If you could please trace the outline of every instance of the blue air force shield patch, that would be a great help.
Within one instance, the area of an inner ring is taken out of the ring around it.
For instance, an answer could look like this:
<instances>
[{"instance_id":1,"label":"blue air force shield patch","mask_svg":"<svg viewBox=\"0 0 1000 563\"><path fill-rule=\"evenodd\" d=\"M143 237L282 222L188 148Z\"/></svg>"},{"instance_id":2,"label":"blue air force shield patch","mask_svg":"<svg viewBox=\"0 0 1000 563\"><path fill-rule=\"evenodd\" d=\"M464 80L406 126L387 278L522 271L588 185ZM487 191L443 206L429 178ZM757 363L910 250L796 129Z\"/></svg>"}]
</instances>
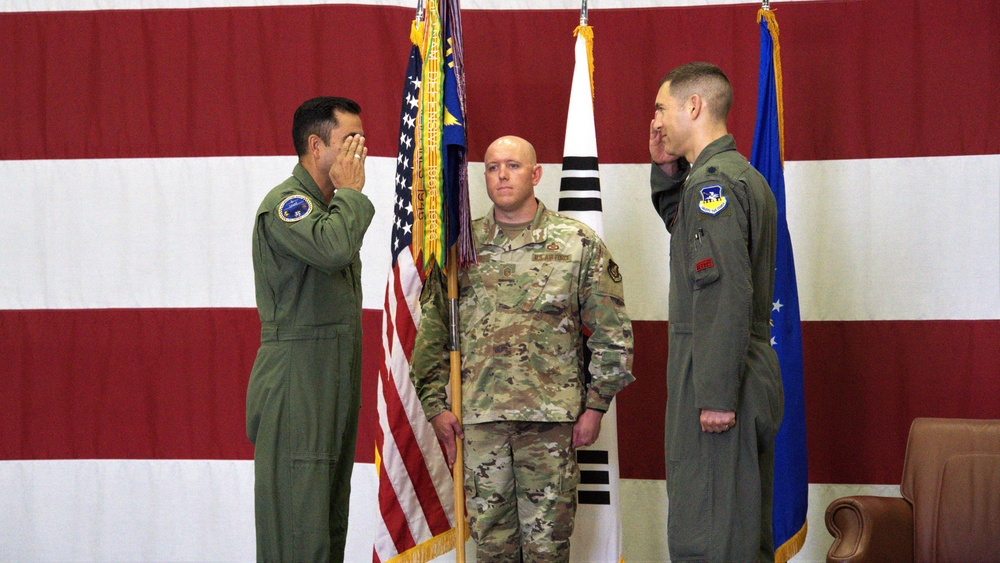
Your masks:
<instances>
[{"instance_id":1,"label":"blue air force shield patch","mask_svg":"<svg viewBox=\"0 0 1000 563\"><path fill-rule=\"evenodd\" d=\"M293 195L284 199L279 206L279 215L282 220L286 222L296 222L308 216L311 212L313 208L313 204L310 199L302 195Z\"/></svg>"},{"instance_id":2,"label":"blue air force shield patch","mask_svg":"<svg viewBox=\"0 0 1000 563\"><path fill-rule=\"evenodd\" d=\"M699 201L699 208L703 213L715 216L722 211L727 206L727 200L723 193L723 188L721 185L703 186L699 191L701 195L701 201Z\"/></svg>"}]
</instances>

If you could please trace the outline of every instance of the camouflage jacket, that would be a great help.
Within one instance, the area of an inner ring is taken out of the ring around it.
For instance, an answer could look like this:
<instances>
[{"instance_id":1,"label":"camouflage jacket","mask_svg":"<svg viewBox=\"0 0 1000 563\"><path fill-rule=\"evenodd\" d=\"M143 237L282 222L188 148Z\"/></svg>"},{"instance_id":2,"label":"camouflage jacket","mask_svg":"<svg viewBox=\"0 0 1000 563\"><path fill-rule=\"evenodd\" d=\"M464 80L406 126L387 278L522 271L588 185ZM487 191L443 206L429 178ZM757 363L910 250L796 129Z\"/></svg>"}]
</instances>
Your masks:
<instances>
[{"instance_id":1,"label":"camouflage jacket","mask_svg":"<svg viewBox=\"0 0 1000 563\"><path fill-rule=\"evenodd\" d=\"M470 424L506 420L563 422L574 421L588 407L606 412L614 395L632 381L633 338L630 320L625 309L621 274L602 240L585 224L548 210L541 203L532 224L511 241L496 224L492 211L472 224L479 262L459 274L460 345L462 358L463 423ZM448 311L444 276L436 269L427 278L421 298L422 316L411 361L411 376L428 420L448 408ZM591 358L589 377L585 377L581 329L591 332L588 342Z\"/></svg>"}]
</instances>

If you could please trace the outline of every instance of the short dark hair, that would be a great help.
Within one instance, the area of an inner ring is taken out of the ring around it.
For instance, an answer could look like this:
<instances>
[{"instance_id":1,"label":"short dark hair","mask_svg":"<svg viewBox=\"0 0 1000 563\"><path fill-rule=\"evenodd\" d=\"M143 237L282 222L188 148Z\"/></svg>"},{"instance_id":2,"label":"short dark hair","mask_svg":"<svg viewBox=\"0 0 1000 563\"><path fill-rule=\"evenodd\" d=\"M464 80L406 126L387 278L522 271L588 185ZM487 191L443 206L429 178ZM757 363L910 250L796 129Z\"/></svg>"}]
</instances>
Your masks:
<instances>
[{"instance_id":1,"label":"short dark hair","mask_svg":"<svg viewBox=\"0 0 1000 563\"><path fill-rule=\"evenodd\" d=\"M293 142L297 155L301 157L308 152L308 138L314 134L320 137L327 145L330 141L330 132L338 124L335 112L339 111L350 114L357 115L361 114L361 107L357 102L343 97L332 97L328 96L313 98L302 103L294 114L292 132Z\"/></svg>"},{"instance_id":2,"label":"short dark hair","mask_svg":"<svg viewBox=\"0 0 1000 563\"><path fill-rule=\"evenodd\" d=\"M693 62L678 67L668 73L660 82L661 87L665 82L670 82L670 95L676 99L685 98L693 94L698 94L709 102L710 111L713 117L725 122L733 102L733 91L730 81L721 69L714 64L703 62Z\"/></svg>"}]
</instances>

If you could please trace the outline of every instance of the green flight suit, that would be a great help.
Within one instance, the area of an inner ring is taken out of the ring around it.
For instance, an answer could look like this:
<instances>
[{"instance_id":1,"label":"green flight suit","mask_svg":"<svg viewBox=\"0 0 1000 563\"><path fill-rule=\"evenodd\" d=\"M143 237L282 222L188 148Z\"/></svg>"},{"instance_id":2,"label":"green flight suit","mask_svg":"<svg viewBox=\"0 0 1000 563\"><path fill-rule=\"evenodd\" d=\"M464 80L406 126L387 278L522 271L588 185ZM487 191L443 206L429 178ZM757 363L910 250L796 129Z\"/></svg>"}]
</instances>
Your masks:
<instances>
[{"instance_id":1,"label":"green flight suit","mask_svg":"<svg viewBox=\"0 0 1000 563\"><path fill-rule=\"evenodd\" d=\"M667 379L666 454L668 501L668 542L672 561L773 561L772 514L774 440L783 414L783 392L777 355L770 344L769 323L773 296L777 214L775 200L766 180L738 153L732 135L725 135L706 146L688 172L685 161L679 174L669 178L654 163L651 174L652 200L670 232L669 344ZM736 426L723 433L704 433L700 427L700 409L736 411Z\"/></svg>"},{"instance_id":2,"label":"green flight suit","mask_svg":"<svg viewBox=\"0 0 1000 563\"><path fill-rule=\"evenodd\" d=\"M247 392L247 436L255 446L255 514L258 561L342 561L347 532L351 474L353 469L361 387L361 330L362 300L360 247L375 210L368 197L355 190L338 189L327 206L318 186L303 167L296 164L291 177L268 193L257 211L252 245L257 305L262 325L261 344L253 367Z\"/></svg>"}]
</instances>

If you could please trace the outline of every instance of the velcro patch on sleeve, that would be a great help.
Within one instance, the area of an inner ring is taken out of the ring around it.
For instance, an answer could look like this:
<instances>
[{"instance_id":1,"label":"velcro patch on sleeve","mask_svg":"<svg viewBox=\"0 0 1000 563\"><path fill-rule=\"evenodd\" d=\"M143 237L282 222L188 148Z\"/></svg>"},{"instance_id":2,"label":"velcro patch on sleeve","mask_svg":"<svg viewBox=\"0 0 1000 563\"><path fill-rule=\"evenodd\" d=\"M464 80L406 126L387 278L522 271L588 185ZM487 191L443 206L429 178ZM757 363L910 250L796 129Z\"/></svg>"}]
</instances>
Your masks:
<instances>
[{"instance_id":1,"label":"velcro patch on sleeve","mask_svg":"<svg viewBox=\"0 0 1000 563\"><path fill-rule=\"evenodd\" d=\"M309 215L313 209L314 205L308 197L298 194L286 198L279 204L279 217L286 222L295 222L303 219Z\"/></svg>"},{"instance_id":2,"label":"velcro patch on sleeve","mask_svg":"<svg viewBox=\"0 0 1000 563\"><path fill-rule=\"evenodd\" d=\"M724 190L722 185L713 185L700 188L699 191L701 198L698 205L701 212L710 215L718 215L722 210L726 208L727 203L727 199L724 195Z\"/></svg>"},{"instance_id":3,"label":"velcro patch on sleeve","mask_svg":"<svg viewBox=\"0 0 1000 563\"><path fill-rule=\"evenodd\" d=\"M608 266L607 270L610 277L615 283L621 283L622 277L618 265L614 261L609 259Z\"/></svg>"},{"instance_id":4,"label":"velcro patch on sleeve","mask_svg":"<svg viewBox=\"0 0 1000 563\"><path fill-rule=\"evenodd\" d=\"M696 272L700 272L714 267L713 259L707 258L696 263Z\"/></svg>"}]
</instances>

